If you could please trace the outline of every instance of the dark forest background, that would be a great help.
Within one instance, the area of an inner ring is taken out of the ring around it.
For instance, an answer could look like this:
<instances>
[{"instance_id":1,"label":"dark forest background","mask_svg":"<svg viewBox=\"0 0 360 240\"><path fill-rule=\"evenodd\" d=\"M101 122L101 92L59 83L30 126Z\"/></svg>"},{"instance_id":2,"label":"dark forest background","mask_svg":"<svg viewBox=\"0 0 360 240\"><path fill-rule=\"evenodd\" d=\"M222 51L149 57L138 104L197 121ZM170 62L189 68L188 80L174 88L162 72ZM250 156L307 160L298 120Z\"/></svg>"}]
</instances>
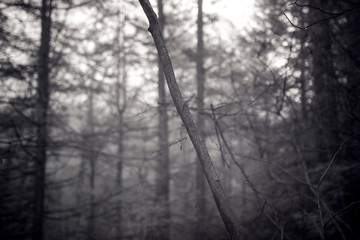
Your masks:
<instances>
[{"instance_id":1,"label":"dark forest background","mask_svg":"<svg viewBox=\"0 0 360 240\"><path fill-rule=\"evenodd\" d=\"M145 15L137 1L85 0L2 0L0 7L0 240L26 239L41 240L169 239L230 239L215 205L191 142L170 98ZM257 0L253 23L241 29L223 18L222 13L205 13L202 1L159 0L153 2L182 93L196 120L200 133L205 140L228 200L242 230L244 239L360 239L360 17L360 0L315 0L309 1Z\"/></svg>"}]
</instances>

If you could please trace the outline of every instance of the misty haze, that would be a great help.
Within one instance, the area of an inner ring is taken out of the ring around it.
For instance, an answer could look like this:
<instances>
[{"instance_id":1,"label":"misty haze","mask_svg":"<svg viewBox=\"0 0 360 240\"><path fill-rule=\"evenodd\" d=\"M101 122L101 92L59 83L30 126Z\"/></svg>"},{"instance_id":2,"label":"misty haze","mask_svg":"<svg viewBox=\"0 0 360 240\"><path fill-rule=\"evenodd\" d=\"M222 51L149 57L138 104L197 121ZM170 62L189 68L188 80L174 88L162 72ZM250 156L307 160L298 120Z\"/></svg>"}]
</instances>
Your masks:
<instances>
[{"instance_id":1,"label":"misty haze","mask_svg":"<svg viewBox=\"0 0 360 240\"><path fill-rule=\"evenodd\" d=\"M145 0L1 0L0 5L0 240L301 240L360 240L360 0L354 0Z\"/></svg>"}]
</instances>

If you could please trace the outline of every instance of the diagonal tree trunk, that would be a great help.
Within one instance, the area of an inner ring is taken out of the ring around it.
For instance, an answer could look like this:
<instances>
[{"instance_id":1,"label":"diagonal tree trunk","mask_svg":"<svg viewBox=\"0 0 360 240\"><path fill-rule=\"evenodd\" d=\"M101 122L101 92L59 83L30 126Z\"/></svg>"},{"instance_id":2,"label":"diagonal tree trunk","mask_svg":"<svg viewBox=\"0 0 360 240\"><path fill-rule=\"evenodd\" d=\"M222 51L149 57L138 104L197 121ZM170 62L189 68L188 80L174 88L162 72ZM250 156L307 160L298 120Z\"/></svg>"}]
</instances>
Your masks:
<instances>
[{"instance_id":1,"label":"diagonal tree trunk","mask_svg":"<svg viewBox=\"0 0 360 240\"><path fill-rule=\"evenodd\" d=\"M49 100L49 58L51 34L51 0L42 0L41 15L41 39L39 51L38 72L37 103L36 102L37 122L37 153L35 161L35 198L34 209L33 232L33 239L39 240L43 240L44 211L46 167L47 157L46 150L47 152L47 120Z\"/></svg>"},{"instance_id":2,"label":"diagonal tree trunk","mask_svg":"<svg viewBox=\"0 0 360 240\"><path fill-rule=\"evenodd\" d=\"M179 88L177 84L172 65L167 49L164 42L157 17L149 1L147 0L139 0L140 3L149 21L150 26L148 31L152 34L165 75L172 99L177 110L182 120L196 151L204 173L213 195L216 205L231 239L236 240L243 238L240 232L240 228L234 215L230 209L229 204L209 154L206 146L199 132L198 128L194 122L188 107L184 101Z\"/></svg>"}]
</instances>

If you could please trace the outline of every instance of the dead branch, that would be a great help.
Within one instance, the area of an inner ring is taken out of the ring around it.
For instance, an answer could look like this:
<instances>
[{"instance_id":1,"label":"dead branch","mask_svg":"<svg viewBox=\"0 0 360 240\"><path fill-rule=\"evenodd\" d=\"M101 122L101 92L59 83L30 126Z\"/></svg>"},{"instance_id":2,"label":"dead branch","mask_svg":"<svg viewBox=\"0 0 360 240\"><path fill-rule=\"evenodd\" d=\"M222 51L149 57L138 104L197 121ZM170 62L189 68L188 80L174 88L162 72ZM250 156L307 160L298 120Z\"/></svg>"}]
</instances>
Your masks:
<instances>
[{"instance_id":1,"label":"dead branch","mask_svg":"<svg viewBox=\"0 0 360 240\"><path fill-rule=\"evenodd\" d=\"M161 31L157 17L149 1L150 0L139 0L140 3L149 21L149 32L152 34L165 75L171 96L175 106L179 114L196 151L205 176L209 185L218 209L227 230L232 240L239 240L243 238L238 224L234 214L230 209L228 201L211 159L204 141L201 136L187 105L182 96L176 80L171 60L168 53Z\"/></svg>"}]
</instances>

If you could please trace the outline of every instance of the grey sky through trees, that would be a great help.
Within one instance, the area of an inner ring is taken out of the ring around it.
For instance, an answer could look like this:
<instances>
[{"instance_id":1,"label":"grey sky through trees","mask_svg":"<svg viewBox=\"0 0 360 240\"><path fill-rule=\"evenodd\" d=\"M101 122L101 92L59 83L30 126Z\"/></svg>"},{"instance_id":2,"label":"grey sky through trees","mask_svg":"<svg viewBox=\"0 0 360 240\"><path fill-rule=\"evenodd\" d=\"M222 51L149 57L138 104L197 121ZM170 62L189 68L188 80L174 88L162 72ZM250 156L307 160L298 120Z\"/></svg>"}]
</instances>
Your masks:
<instances>
[{"instance_id":1,"label":"grey sky through trees","mask_svg":"<svg viewBox=\"0 0 360 240\"><path fill-rule=\"evenodd\" d=\"M153 32L155 43L149 30L148 20L138 1L90 0L3 0L0 5L0 239L89 240L138 239L143 240L224 239L343 239L358 240L360 233L358 228L360 192L359 185L360 159L360 92L359 5L357 1L313 0L290 1L272 0L234 1L226 0L209 1L151 0L155 12L163 10L161 21L165 26L162 34L172 63L171 68L158 32ZM168 89L159 64L159 51L172 92ZM204 174L207 180L203 186L199 180Z\"/></svg>"}]
</instances>

